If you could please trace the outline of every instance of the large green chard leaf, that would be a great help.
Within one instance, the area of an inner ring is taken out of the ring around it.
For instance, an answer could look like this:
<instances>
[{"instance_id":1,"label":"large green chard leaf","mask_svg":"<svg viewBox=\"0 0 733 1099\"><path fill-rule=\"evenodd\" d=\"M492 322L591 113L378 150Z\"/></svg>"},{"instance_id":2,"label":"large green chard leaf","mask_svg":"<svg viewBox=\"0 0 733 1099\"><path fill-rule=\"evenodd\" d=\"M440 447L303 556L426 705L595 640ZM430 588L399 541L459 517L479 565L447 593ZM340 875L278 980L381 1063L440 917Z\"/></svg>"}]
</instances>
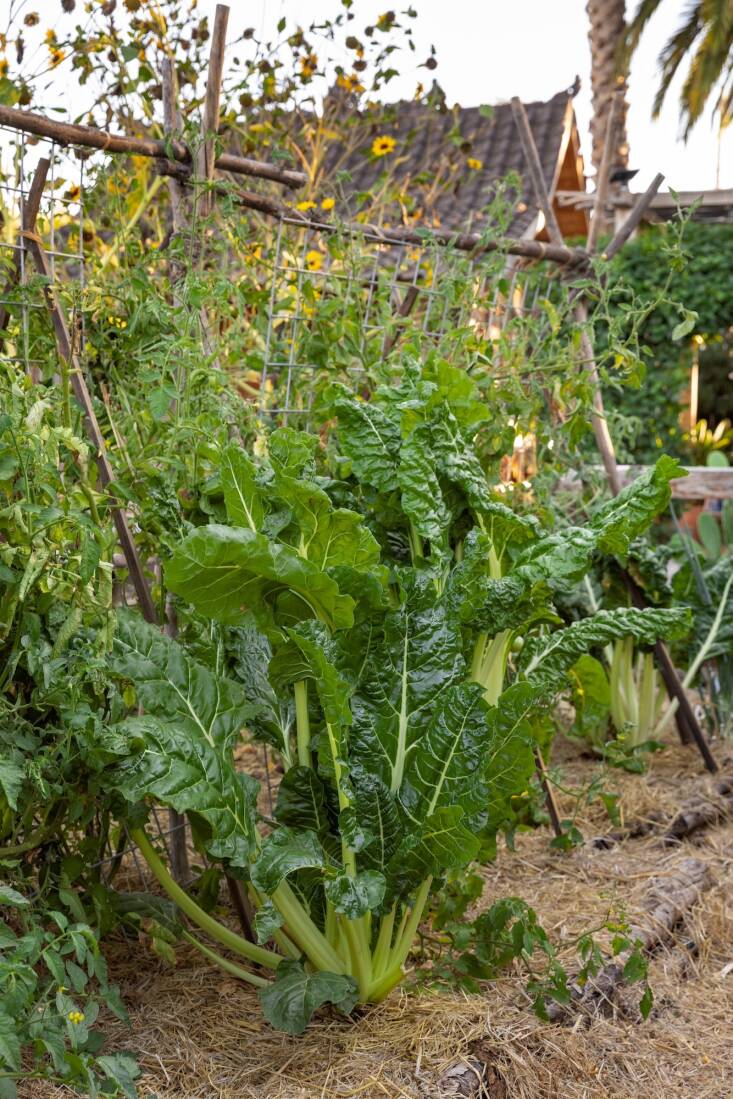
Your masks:
<instances>
[{"instance_id":1,"label":"large green chard leaf","mask_svg":"<svg viewBox=\"0 0 733 1099\"><path fill-rule=\"evenodd\" d=\"M240 447L230 444L222 450L220 471L228 520L233 525L260 532L266 511L263 492L257 481L257 468Z\"/></svg>"},{"instance_id":2,"label":"large green chard leaf","mask_svg":"<svg viewBox=\"0 0 733 1099\"><path fill-rule=\"evenodd\" d=\"M401 820L396 798L381 779L358 768L353 768L350 776L353 795L352 809L363 834L368 839L359 854L359 865L369 868L385 870L404 835L404 825Z\"/></svg>"},{"instance_id":3,"label":"large green chard leaf","mask_svg":"<svg viewBox=\"0 0 733 1099\"><path fill-rule=\"evenodd\" d=\"M193 739L204 738L210 745L227 746L240 732L256 711L246 700L245 693L237 683L217 675L205 666L194 661L183 647L131 611L120 610L118 614L117 628L110 663L113 672L134 682L138 700L146 712L162 719L173 721Z\"/></svg>"},{"instance_id":4,"label":"large green chard leaf","mask_svg":"<svg viewBox=\"0 0 733 1099\"><path fill-rule=\"evenodd\" d=\"M461 683L450 687L438 698L424 734L415 745L406 769L404 785L399 796L412 819L421 820L443 805L460 805L469 815L485 806L487 791L483 778L485 762L490 745L488 720L489 708L483 697L483 689L476 683Z\"/></svg>"},{"instance_id":5,"label":"large green chard leaf","mask_svg":"<svg viewBox=\"0 0 733 1099\"><path fill-rule=\"evenodd\" d=\"M321 868L324 864L324 853L317 835L310 831L296 831L287 827L280 827L266 839L258 857L251 867L251 879L256 888L265 894L271 895L288 875L298 870L309 868Z\"/></svg>"},{"instance_id":6,"label":"large green chard leaf","mask_svg":"<svg viewBox=\"0 0 733 1099\"><path fill-rule=\"evenodd\" d=\"M334 905L335 910L351 919L357 919L368 912L378 910L385 896L386 882L384 876L376 870L367 870L352 876L345 872L341 872L326 882L325 889L326 898Z\"/></svg>"},{"instance_id":7,"label":"large green chard leaf","mask_svg":"<svg viewBox=\"0 0 733 1099\"><path fill-rule=\"evenodd\" d=\"M402 888L416 885L427 877L442 874L447 869L456 869L464 867L476 857L480 847L480 841L464 822L465 814L462 806L443 806L426 818L419 830L408 834L395 854L388 869L390 879L403 883Z\"/></svg>"},{"instance_id":8,"label":"large green chard leaf","mask_svg":"<svg viewBox=\"0 0 733 1099\"><path fill-rule=\"evenodd\" d=\"M274 623L273 604L279 593L292 596L288 603L288 614L297 613L300 618L317 617L333 629L348 627L353 623L353 599L341 594L333 580L289 546L269 541L265 535L249 530L212 524L192 531L176 549L166 568L166 580L170 589L189 601L201 613L224 622L238 623L250 609L261 629L271 629Z\"/></svg>"},{"instance_id":9,"label":"large green chard leaf","mask_svg":"<svg viewBox=\"0 0 733 1099\"><path fill-rule=\"evenodd\" d=\"M543 637L531 638L523 650L520 670L529 681L552 688L561 684L568 670L582 654L595 647L602 646L622 637L631 636L641 645L651 645L659 637L672 640L686 635L691 625L690 613L685 609L649 609L641 610L623 608L615 610L603 610L590 617Z\"/></svg>"},{"instance_id":10,"label":"large green chard leaf","mask_svg":"<svg viewBox=\"0 0 733 1099\"><path fill-rule=\"evenodd\" d=\"M128 719L115 728L127 739L130 754L110 772L110 781L128 801L134 803L150 798L190 815L198 838L208 855L238 868L245 868L256 848L255 821L256 799L259 785L253 778L234 769L231 754L200 731L194 735L192 727L175 720L168 722L149 716Z\"/></svg>"},{"instance_id":11,"label":"large green chard leaf","mask_svg":"<svg viewBox=\"0 0 733 1099\"><path fill-rule=\"evenodd\" d=\"M417 426L403 442L400 450L398 476L403 511L422 537L430 542L434 550L446 549L448 528L451 521L451 514L443 498L443 494L435 471L435 460L430 448L431 434L430 424Z\"/></svg>"},{"instance_id":12,"label":"large green chard leaf","mask_svg":"<svg viewBox=\"0 0 733 1099\"><path fill-rule=\"evenodd\" d=\"M394 793L400 787L405 763L413 746L423 735L437 699L445 688L464 674L465 669L459 632L452 626L445 606L436 600L435 589L428 576L415 575L407 584L400 607L384 616L380 634L369 653L360 682L352 698L353 723L350 741L352 757L359 766L379 777Z\"/></svg>"},{"instance_id":13,"label":"large green chard leaf","mask_svg":"<svg viewBox=\"0 0 733 1099\"><path fill-rule=\"evenodd\" d=\"M376 403L359 401L343 387L334 388L334 406L339 422L339 438L341 449L351 460L354 471L360 482L370 485L381 492L390 493L398 488L398 459L402 441L398 417L388 416Z\"/></svg>"},{"instance_id":14,"label":"large green chard leaf","mask_svg":"<svg viewBox=\"0 0 733 1099\"><path fill-rule=\"evenodd\" d=\"M278 967L275 980L259 993L264 1016L273 1027L292 1035L298 1035L303 1033L315 1010L326 1003L333 1003L346 1015L352 1010L358 999L358 989L353 978L327 972L308 973L299 961L283 960Z\"/></svg>"},{"instance_id":15,"label":"large green chard leaf","mask_svg":"<svg viewBox=\"0 0 733 1099\"><path fill-rule=\"evenodd\" d=\"M321 837L329 831L329 824L324 783L312 768L298 765L290 768L284 775L278 788L277 804L274 815L278 822L293 828L306 829Z\"/></svg>"},{"instance_id":16,"label":"large green chard leaf","mask_svg":"<svg viewBox=\"0 0 733 1099\"><path fill-rule=\"evenodd\" d=\"M598 534L597 544L601 552L611 555L624 556L628 551L630 543L648 528L654 518L668 507L671 496L670 481L685 475L685 471L675 459L663 455L652 468L647 470L619 493L616 497L595 513L590 522L590 528Z\"/></svg>"},{"instance_id":17,"label":"large green chard leaf","mask_svg":"<svg viewBox=\"0 0 733 1099\"><path fill-rule=\"evenodd\" d=\"M490 730L490 749L485 760L483 777L488 789L486 830L490 833L497 830L508 816L509 798L525 790L535 767L534 750L534 737L531 720L546 692L544 687L520 681L512 685L502 693L496 706L492 707L487 719Z\"/></svg>"}]
</instances>

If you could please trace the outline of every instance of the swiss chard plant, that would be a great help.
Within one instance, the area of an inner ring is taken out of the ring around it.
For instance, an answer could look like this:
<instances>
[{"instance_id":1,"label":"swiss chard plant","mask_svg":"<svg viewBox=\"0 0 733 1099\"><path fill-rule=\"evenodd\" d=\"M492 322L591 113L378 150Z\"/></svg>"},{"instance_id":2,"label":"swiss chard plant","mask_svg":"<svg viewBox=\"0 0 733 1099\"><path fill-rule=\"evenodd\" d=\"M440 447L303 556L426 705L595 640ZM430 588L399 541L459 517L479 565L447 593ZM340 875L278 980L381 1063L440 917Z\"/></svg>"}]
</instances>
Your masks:
<instances>
[{"instance_id":1,"label":"swiss chard plant","mask_svg":"<svg viewBox=\"0 0 733 1099\"><path fill-rule=\"evenodd\" d=\"M525 789L534 767L534 724L567 681L567 670L586 650L628 634L643 642L686 628L677 611L608 611L562 629L552 606L553 583L583 574L596 550L620 554L666 502L676 464L664 461L600 512L589 526L547 534L533 516L516 514L492 491L481 457L481 428L487 413L466 376L438 363L434 371L408 364L403 376L365 403L344 390L332 394L339 435L324 448L317 437L281 428L269 436L266 456L255 461L235 444L222 450L218 487L222 521L190 530L164 570L167 586L194 609L193 624L208 617L238 646L236 670L207 662L129 613L120 616L113 657L115 675L134 684L141 713L116 727L120 755L110 780L127 803L134 836L159 882L192 925L185 937L210 959L259 988L264 1014L275 1025L299 1033L316 1007L328 1001L349 1012L355 1004L380 1001L400 982L429 895L445 878L490 851L497 831L510 818L510 799ZM257 945L216 921L175 883L145 831L146 804L154 799L187 814L199 851L244 882L256 913ZM257 815L257 782L236 767L234 749L244 725L278 749L284 770L272 819Z\"/></svg>"}]
</instances>

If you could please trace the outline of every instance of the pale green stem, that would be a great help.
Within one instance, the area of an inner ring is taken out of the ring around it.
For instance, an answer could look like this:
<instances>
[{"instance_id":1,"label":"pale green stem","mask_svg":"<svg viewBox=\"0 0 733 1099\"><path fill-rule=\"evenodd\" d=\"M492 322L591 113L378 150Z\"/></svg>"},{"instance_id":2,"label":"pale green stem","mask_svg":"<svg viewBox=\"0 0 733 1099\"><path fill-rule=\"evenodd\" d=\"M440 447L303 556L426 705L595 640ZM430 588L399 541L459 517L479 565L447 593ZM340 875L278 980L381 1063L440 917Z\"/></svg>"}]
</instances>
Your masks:
<instances>
[{"instance_id":1,"label":"pale green stem","mask_svg":"<svg viewBox=\"0 0 733 1099\"><path fill-rule=\"evenodd\" d=\"M347 971L343 961L323 934L310 918L286 881L283 881L271 895L271 899L284 918L289 936L302 950L318 970L342 973Z\"/></svg>"},{"instance_id":2,"label":"pale green stem","mask_svg":"<svg viewBox=\"0 0 733 1099\"><path fill-rule=\"evenodd\" d=\"M471 681L480 682L480 678L488 636L485 632L478 634L475 642L470 671L469 673Z\"/></svg>"},{"instance_id":3,"label":"pale green stem","mask_svg":"<svg viewBox=\"0 0 733 1099\"><path fill-rule=\"evenodd\" d=\"M157 176L144 193L138 206L131 217L123 227L114 237L112 241L103 253L99 267L99 272L104 270L113 257L117 255L120 246L141 218L164 181L163 176Z\"/></svg>"},{"instance_id":4,"label":"pale green stem","mask_svg":"<svg viewBox=\"0 0 733 1099\"><path fill-rule=\"evenodd\" d=\"M308 688L307 681L303 680L294 684L296 717L297 747L298 761L301 766L311 767L310 740L310 730L308 710Z\"/></svg>"},{"instance_id":5,"label":"pale green stem","mask_svg":"<svg viewBox=\"0 0 733 1099\"><path fill-rule=\"evenodd\" d=\"M365 1001L368 997L372 979L371 962L368 948L364 949L363 938L360 934L355 922L339 915L339 923L348 944L351 963L351 971L357 982L361 999Z\"/></svg>"},{"instance_id":6,"label":"pale green stem","mask_svg":"<svg viewBox=\"0 0 733 1099\"><path fill-rule=\"evenodd\" d=\"M282 960L281 956L247 941L208 915L174 880L153 847L143 829L133 829L130 836L138 846L156 879L168 895L188 918L213 938L227 948L255 963L275 969Z\"/></svg>"},{"instance_id":7,"label":"pale green stem","mask_svg":"<svg viewBox=\"0 0 733 1099\"><path fill-rule=\"evenodd\" d=\"M269 985L270 981L251 972L221 956L201 942L184 929L181 936L209 960L231 975L261 988Z\"/></svg>"},{"instance_id":8,"label":"pale green stem","mask_svg":"<svg viewBox=\"0 0 733 1099\"><path fill-rule=\"evenodd\" d=\"M432 879L430 876L425 880L416 894L415 903L409 915L404 924L404 929L397 937L395 946L391 952L386 970L382 975L372 982L368 997L371 1002L379 1002L399 983L403 975L403 965L409 953L426 904Z\"/></svg>"},{"instance_id":9,"label":"pale green stem","mask_svg":"<svg viewBox=\"0 0 733 1099\"><path fill-rule=\"evenodd\" d=\"M375 978L380 977L387 963L392 944L392 936L396 911L396 903L390 911L382 918L373 956L372 965Z\"/></svg>"}]
</instances>

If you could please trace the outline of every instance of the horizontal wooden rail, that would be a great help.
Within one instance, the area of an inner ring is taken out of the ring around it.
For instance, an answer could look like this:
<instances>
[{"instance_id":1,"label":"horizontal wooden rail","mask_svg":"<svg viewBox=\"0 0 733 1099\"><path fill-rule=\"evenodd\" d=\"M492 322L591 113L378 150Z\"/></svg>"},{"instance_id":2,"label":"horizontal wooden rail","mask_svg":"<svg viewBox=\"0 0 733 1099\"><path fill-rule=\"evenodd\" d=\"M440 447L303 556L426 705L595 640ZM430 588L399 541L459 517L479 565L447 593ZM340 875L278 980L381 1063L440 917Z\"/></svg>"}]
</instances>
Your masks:
<instances>
[{"instance_id":1,"label":"horizontal wooden rail","mask_svg":"<svg viewBox=\"0 0 733 1099\"><path fill-rule=\"evenodd\" d=\"M672 498L683 500L698 500L707 498L724 499L733 499L733 468L686 467L688 476L671 481ZM649 467L639 465L617 465L621 487L624 487L633 481ZM559 490L568 491L578 490L581 486L581 480L577 472L571 471L560 479L557 486ZM590 469L599 474L604 472L601 466L595 466Z\"/></svg>"},{"instance_id":2,"label":"horizontal wooden rail","mask_svg":"<svg viewBox=\"0 0 733 1099\"><path fill-rule=\"evenodd\" d=\"M176 162L191 165L191 154L187 147L178 140L164 141L113 134L90 127L53 120L31 112L0 105L0 125L24 132L52 139L62 144L94 148L113 153L124 153L158 159L172 158ZM233 154L223 153L216 160L215 167L221 171L267 179L295 189L302 186L307 182L306 174Z\"/></svg>"}]
</instances>

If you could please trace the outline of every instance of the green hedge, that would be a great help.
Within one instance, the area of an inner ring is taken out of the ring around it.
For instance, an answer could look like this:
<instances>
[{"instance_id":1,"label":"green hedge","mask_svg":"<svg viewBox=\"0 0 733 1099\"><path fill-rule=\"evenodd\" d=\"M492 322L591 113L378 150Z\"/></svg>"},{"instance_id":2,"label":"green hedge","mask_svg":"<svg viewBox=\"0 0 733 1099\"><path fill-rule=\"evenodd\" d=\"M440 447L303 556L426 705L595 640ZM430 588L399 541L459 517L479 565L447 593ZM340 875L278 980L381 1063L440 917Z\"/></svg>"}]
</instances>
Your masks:
<instances>
[{"instance_id":1,"label":"green hedge","mask_svg":"<svg viewBox=\"0 0 733 1099\"><path fill-rule=\"evenodd\" d=\"M733 319L733 225L713 225L689 222L683 236L684 260L673 273L669 293L670 301L656 309L639 331L647 374L641 389L608 387L604 398L625 440L626 456L645 462L657 457L661 449L678 456L686 457L678 420L680 409L679 400L688 382L692 355L692 335L702 335L710 347L701 354L701 392L700 415L717 420L733 411L733 385L727 375L733 370L733 343L729 337ZM614 272L642 301L656 297L669 276L670 258L663 245L677 236L678 228L662 225L646 228L622 250L614 264ZM680 306L698 314L692 333L677 342L671 336L681 317ZM625 418L634 418L625 426L630 430L623 432Z\"/></svg>"}]
</instances>

